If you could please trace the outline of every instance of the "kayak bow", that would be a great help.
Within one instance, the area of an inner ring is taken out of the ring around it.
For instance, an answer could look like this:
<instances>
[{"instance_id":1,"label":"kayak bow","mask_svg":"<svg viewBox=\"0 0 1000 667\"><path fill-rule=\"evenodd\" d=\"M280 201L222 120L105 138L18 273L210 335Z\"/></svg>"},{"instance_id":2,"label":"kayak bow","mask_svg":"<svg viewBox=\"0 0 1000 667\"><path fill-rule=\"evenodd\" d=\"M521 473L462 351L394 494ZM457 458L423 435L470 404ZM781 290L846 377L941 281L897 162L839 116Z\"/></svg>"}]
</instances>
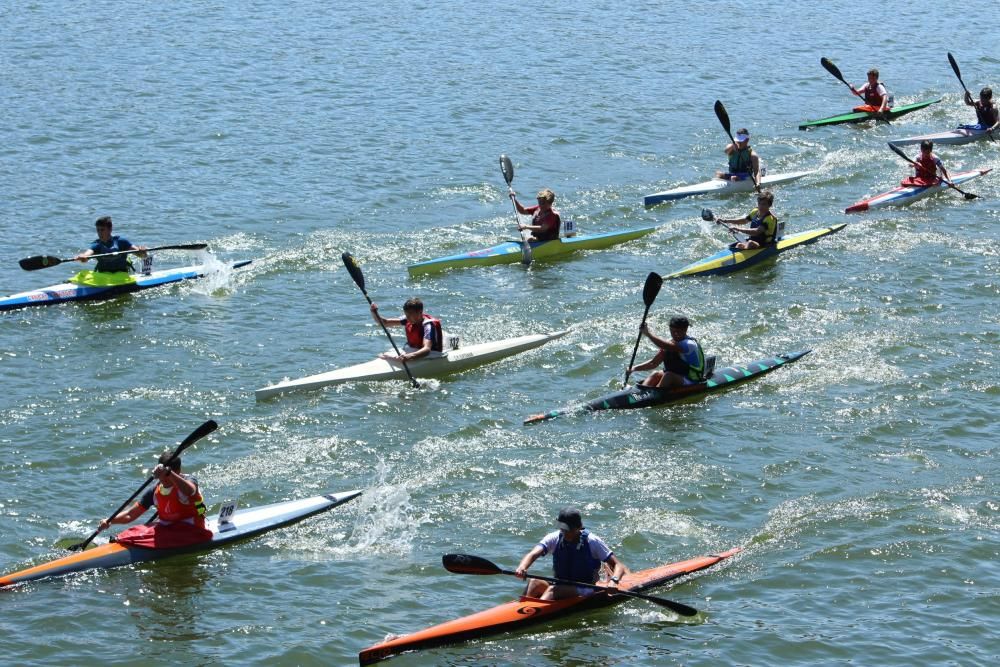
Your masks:
<instances>
[{"instance_id":1,"label":"kayak bow","mask_svg":"<svg viewBox=\"0 0 1000 667\"><path fill-rule=\"evenodd\" d=\"M884 114L866 111L856 111L817 120L807 121L799 125L800 131L815 127L848 123L857 123L872 120L877 120L886 117L891 120L934 104L940 102L941 98L929 100L893 107Z\"/></svg>"},{"instance_id":2,"label":"kayak bow","mask_svg":"<svg viewBox=\"0 0 1000 667\"><path fill-rule=\"evenodd\" d=\"M717 370L704 382L672 389L663 389L638 385L631 387L582 403L570 407L532 416L524 420L525 425L546 421L565 414L587 411L597 411L613 409L633 409L657 406L676 402L729 388L735 385L763 375L780 367L797 361L812 350L780 354L774 357L757 360L744 366L728 367Z\"/></svg>"},{"instance_id":3,"label":"kayak bow","mask_svg":"<svg viewBox=\"0 0 1000 667\"><path fill-rule=\"evenodd\" d=\"M105 569L123 566L134 563L158 560L176 555L208 551L288 525L333 508L360 496L363 492L358 490L327 494L236 511L227 522L220 525L217 517L208 520L205 527L214 533L211 540L179 548L159 549L125 546L112 542L0 577L0 588L31 581L95 569Z\"/></svg>"},{"instance_id":4,"label":"kayak bow","mask_svg":"<svg viewBox=\"0 0 1000 667\"><path fill-rule=\"evenodd\" d=\"M937 192L950 189L944 182L931 186L898 186L888 191L860 201L846 208L845 213L858 213L881 207L907 205ZM951 182L957 185L989 173L993 169L980 169L956 173L952 175Z\"/></svg>"},{"instance_id":5,"label":"kayak bow","mask_svg":"<svg viewBox=\"0 0 1000 667\"><path fill-rule=\"evenodd\" d=\"M550 601L524 597L481 612L443 623L421 631L377 644L359 652L360 665L370 665L403 652L450 644L509 631L514 631L545 621L550 621L580 612L620 604L630 598L601 591L589 596ZM668 583L689 574L706 569L741 552L738 547L722 553L694 558L626 574L619 584L621 589L635 592L643 592Z\"/></svg>"},{"instance_id":6,"label":"kayak bow","mask_svg":"<svg viewBox=\"0 0 1000 667\"><path fill-rule=\"evenodd\" d=\"M752 179L748 178L742 180L732 181L714 178L710 180L696 184L676 188L644 196L644 205L648 207L666 201L676 200L687 197L709 194L720 195L751 192L755 189ZM767 175L761 178L760 187L777 185L794 181L817 172L815 170Z\"/></svg>"},{"instance_id":7,"label":"kayak bow","mask_svg":"<svg viewBox=\"0 0 1000 667\"><path fill-rule=\"evenodd\" d=\"M522 245L520 241L511 241L485 248L429 260L408 266L408 271L411 276L439 273L451 269L516 263L521 261ZM580 235L547 241L538 241L530 242L533 260L545 260L583 250L602 249L636 239L654 232L658 228L654 226L592 235Z\"/></svg>"}]
</instances>

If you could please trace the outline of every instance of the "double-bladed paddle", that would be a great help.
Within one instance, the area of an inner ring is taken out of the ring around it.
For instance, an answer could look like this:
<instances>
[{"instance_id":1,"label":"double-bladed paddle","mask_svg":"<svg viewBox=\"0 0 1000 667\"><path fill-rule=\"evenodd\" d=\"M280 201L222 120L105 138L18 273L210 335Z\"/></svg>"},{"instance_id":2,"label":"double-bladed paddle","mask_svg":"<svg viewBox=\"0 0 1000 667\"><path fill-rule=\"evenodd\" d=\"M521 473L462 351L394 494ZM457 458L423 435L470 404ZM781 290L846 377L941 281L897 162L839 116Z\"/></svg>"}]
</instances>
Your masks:
<instances>
[{"instance_id":1,"label":"double-bladed paddle","mask_svg":"<svg viewBox=\"0 0 1000 667\"><path fill-rule=\"evenodd\" d=\"M838 67L825 57L821 57L821 65L833 76L840 81L851 90L852 94L862 98L861 93L856 92L849 82L846 81ZM875 113L878 118L891 125L890 121L887 114L879 113Z\"/></svg>"},{"instance_id":2,"label":"double-bladed paddle","mask_svg":"<svg viewBox=\"0 0 1000 667\"><path fill-rule=\"evenodd\" d=\"M218 428L217 423L213 420L207 420L181 442L164 465L167 465L180 456L182 452L193 444ZM109 522L121 512L126 509L156 477L150 476L135 493L107 518ZM71 551L79 551L85 549L90 542L100 533L101 529L97 528L85 541L67 547Z\"/></svg>"},{"instance_id":3,"label":"double-bladed paddle","mask_svg":"<svg viewBox=\"0 0 1000 667\"><path fill-rule=\"evenodd\" d=\"M965 93L971 98L971 94L970 92L964 83L958 64L952 53L948 52L947 55L949 62ZM995 142L997 141L993 134L992 129L987 133L991 141Z\"/></svg>"},{"instance_id":4,"label":"double-bladed paddle","mask_svg":"<svg viewBox=\"0 0 1000 667\"><path fill-rule=\"evenodd\" d=\"M686 605L663 598L625 590L609 588L589 583L531 574L527 578L537 579L556 584L579 586L593 588L597 590L606 590L609 595L622 595L646 600L667 608L682 616L694 616L698 614L698 610ZM517 576L516 572L502 569L494 563L484 558L473 555L459 554L447 554L442 557L443 565L448 571L461 574L484 575L492 575L501 574Z\"/></svg>"},{"instance_id":5,"label":"double-bladed paddle","mask_svg":"<svg viewBox=\"0 0 1000 667\"><path fill-rule=\"evenodd\" d=\"M513 198L514 193L511 185L514 175L514 168L512 162L508 156L502 154L499 159L502 173L505 180L508 186L508 190L512 203L514 207L515 217L518 227L520 227L520 220L518 216L517 206ZM521 238L522 262L525 266L530 266L532 259L532 249L529 240L529 234L524 230L518 230Z\"/></svg>"},{"instance_id":6,"label":"double-bladed paddle","mask_svg":"<svg viewBox=\"0 0 1000 667\"><path fill-rule=\"evenodd\" d=\"M349 273L363 294L370 305L373 303L366 291L364 276L360 267L354 258L347 251L342 254L343 262ZM377 318L379 323L389 340L398 357L402 355L400 352L387 328L380 318ZM399 359L410 380L414 388L421 387L412 374L405 361Z\"/></svg>"},{"instance_id":7,"label":"double-bladed paddle","mask_svg":"<svg viewBox=\"0 0 1000 667\"><path fill-rule=\"evenodd\" d=\"M713 222L724 226L739 244L740 240L735 231L728 225L727 225L720 220L716 219L714 212L709 209L702 209L701 215L702 219L708 222Z\"/></svg>"},{"instance_id":8,"label":"double-bladed paddle","mask_svg":"<svg viewBox=\"0 0 1000 667\"><path fill-rule=\"evenodd\" d=\"M203 250L209 246L205 243L199 243L195 244L170 245L148 248L143 250L135 249L90 255L90 258L96 259L102 257L130 254L163 250ZM69 258L63 259L52 256L33 256L19 260L20 267L25 270L32 271L52 267L65 262L78 261L74 258Z\"/></svg>"},{"instance_id":9,"label":"double-bladed paddle","mask_svg":"<svg viewBox=\"0 0 1000 667\"><path fill-rule=\"evenodd\" d=\"M642 330L647 318L648 313L660 290L663 282L661 276L654 272L650 272L647 277L643 290L643 299L645 307L640 327L640 332L637 338L630 361L627 367L623 386L627 387L630 373L636 357L638 348L642 338Z\"/></svg>"},{"instance_id":10,"label":"double-bladed paddle","mask_svg":"<svg viewBox=\"0 0 1000 667\"><path fill-rule=\"evenodd\" d=\"M949 187L952 188L963 195L966 200L970 200L978 198L978 195L964 191L959 188L952 182L942 177L942 181ZM916 162L905 154L902 150L889 142L888 147L894 151L894 152L912 165L917 166Z\"/></svg>"},{"instance_id":11,"label":"double-bladed paddle","mask_svg":"<svg viewBox=\"0 0 1000 667\"><path fill-rule=\"evenodd\" d=\"M720 122L731 141L735 151L737 148L737 143L734 138L731 131L731 124L729 116L723 104L720 100L716 100L714 106L714 110ZM753 166L751 161L750 170L750 177L753 183L755 191L760 193L761 189L753 170Z\"/></svg>"}]
</instances>

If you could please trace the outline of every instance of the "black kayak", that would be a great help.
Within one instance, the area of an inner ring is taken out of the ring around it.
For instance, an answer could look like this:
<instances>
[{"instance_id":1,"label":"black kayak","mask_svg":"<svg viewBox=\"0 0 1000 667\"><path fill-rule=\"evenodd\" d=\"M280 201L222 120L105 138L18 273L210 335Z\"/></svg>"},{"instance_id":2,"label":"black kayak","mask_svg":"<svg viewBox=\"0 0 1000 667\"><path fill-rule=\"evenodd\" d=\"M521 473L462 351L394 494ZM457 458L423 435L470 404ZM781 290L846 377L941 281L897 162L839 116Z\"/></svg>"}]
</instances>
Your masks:
<instances>
[{"instance_id":1,"label":"black kayak","mask_svg":"<svg viewBox=\"0 0 1000 667\"><path fill-rule=\"evenodd\" d=\"M796 361L812 350L805 350L796 352L786 353L752 362L744 366L727 367L716 370L703 382L673 389L663 389L638 385L631 387L582 403L570 407L532 416L524 420L524 424L531 424L551 419L572 412L643 408L666 404L718 391L762 375L782 366Z\"/></svg>"}]
</instances>

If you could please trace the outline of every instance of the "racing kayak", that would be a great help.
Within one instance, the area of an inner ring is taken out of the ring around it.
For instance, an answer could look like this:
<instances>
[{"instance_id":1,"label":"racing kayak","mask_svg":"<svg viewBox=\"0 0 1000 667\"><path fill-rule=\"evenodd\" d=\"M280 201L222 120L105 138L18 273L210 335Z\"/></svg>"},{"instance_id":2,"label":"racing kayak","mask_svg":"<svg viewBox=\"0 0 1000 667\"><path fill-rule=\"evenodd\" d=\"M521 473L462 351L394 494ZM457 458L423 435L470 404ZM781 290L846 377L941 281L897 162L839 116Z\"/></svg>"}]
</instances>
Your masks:
<instances>
[{"instance_id":1,"label":"racing kayak","mask_svg":"<svg viewBox=\"0 0 1000 667\"><path fill-rule=\"evenodd\" d=\"M122 545L111 542L23 570L0 577L0 588L31 581L94 569L107 569L136 563L163 559L175 555L208 551L241 540L247 539L302 520L313 515L326 511L360 496L363 492L359 490L337 493L332 493L235 511L222 521L218 517L207 520L205 527L213 533L213 537L207 541L179 548L155 549Z\"/></svg>"},{"instance_id":2,"label":"racing kayak","mask_svg":"<svg viewBox=\"0 0 1000 667\"><path fill-rule=\"evenodd\" d=\"M532 416L524 420L524 424L532 424L551 419L569 413L615 409L633 409L651 407L670 403L715 392L763 375L782 366L796 361L811 351L807 349L802 351L780 354L774 357L758 360L743 366L728 367L716 370L704 382L671 389L663 389L638 385L631 387L582 403L570 407Z\"/></svg>"},{"instance_id":3,"label":"racing kayak","mask_svg":"<svg viewBox=\"0 0 1000 667\"><path fill-rule=\"evenodd\" d=\"M876 112L866 111L856 111L817 120L807 121L799 125L800 131L815 127L848 123L855 123L886 118L892 120L904 115L924 108L941 101L941 97L934 100L928 100L894 107L888 110L884 115Z\"/></svg>"},{"instance_id":4,"label":"racing kayak","mask_svg":"<svg viewBox=\"0 0 1000 667\"><path fill-rule=\"evenodd\" d=\"M518 599L481 612L450 621L369 647L359 653L360 665L369 665L403 652L450 644L499 633L518 630L545 621L550 621L581 612L616 605L631 598L599 591L593 595L548 601L523 596ZM706 569L739 553L741 549L735 548L724 552L685 560L627 574L618 585L621 589L636 592L643 592L668 583L686 575Z\"/></svg>"},{"instance_id":5,"label":"racing kayak","mask_svg":"<svg viewBox=\"0 0 1000 667\"><path fill-rule=\"evenodd\" d=\"M81 271L72 278L70 282L19 293L6 297L0 297L0 311L8 311L33 306L51 305L71 301L108 299L121 294L140 291L185 280L204 277L206 273L204 264L153 271L148 274L130 274L122 273L102 274L92 271ZM241 260L227 264L231 270L250 264L252 260Z\"/></svg>"},{"instance_id":6,"label":"racing kayak","mask_svg":"<svg viewBox=\"0 0 1000 667\"><path fill-rule=\"evenodd\" d=\"M490 247L429 260L408 266L408 271L411 276L439 273L451 269L517 263L521 261L522 246L521 241L509 241ZM580 235L546 241L531 241L533 261L545 260L583 250L602 249L633 240L652 233L657 229L653 226L620 231L589 235Z\"/></svg>"},{"instance_id":7,"label":"racing kayak","mask_svg":"<svg viewBox=\"0 0 1000 667\"><path fill-rule=\"evenodd\" d=\"M858 213L881 207L906 205L940 191L951 189L942 182L931 186L897 186L891 190L860 201L846 208L845 213ZM993 169L980 169L956 173L952 175L951 182L957 185L988 173Z\"/></svg>"},{"instance_id":8,"label":"racing kayak","mask_svg":"<svg viewBox=\"0 0 1000 667\"><path fill-rule=\"evenodd\" d=\"M705 182L676 188L644 196L644 205L648 207L662 202L680 199L685 197L709 194L722 195L750 192L754 190L754 185L752 180L748 178L737 181L732 181L714 178ZM815 170L766 175L761 178L760 187L776 185L791 182L817 172Z\"/></svg>"},{"instance_id":9,"label":"racing kayak","mask_svg":"<svg viewBox=\"0 0 1000 667\"><path fill-rule=\"evenodd\" d=\"M814 243L820 238L836 233L845 227L847 223L839 223L830 227L818 228L783 237L776 245L750 250L734 250L735 244L710 256L688 265L666 276L667 279L696 276L724 274L744 269L798 246Z\"/></svg>"},{"instance_id":10,"label":"racing kayak","mask_svg":"<svg viewBox=\"0 0 1000 667\"><path fill-rule=\"evenodd\" d=\"M990 140L990 134L984 129L963 126L953 130L890 140L888 143L898 146L919 144L927 139L937 145L961 145L983 140ZM1000 140L1000 133L994 132L995 140Z\"/></svg>"},{"instance_id":11,"label":"racing kayak","mask_svg":"<svg viewBox=\"0 0 1000 667\"><path fill-rule=\"evenodd\" d=\"M425 357L406 363L414 377L432 378L444 376L494 362L513 355L536 348L568 334L569 329L545 334L536 334L483 343L446 351L438 357ZM288 380L256 390L255 397L258 401L280 394L294 391L313 389L354 381L382 381L408 378L405 370L399 362L377 358L366 363L293 380Z\"/></svg>"}]
</instances>

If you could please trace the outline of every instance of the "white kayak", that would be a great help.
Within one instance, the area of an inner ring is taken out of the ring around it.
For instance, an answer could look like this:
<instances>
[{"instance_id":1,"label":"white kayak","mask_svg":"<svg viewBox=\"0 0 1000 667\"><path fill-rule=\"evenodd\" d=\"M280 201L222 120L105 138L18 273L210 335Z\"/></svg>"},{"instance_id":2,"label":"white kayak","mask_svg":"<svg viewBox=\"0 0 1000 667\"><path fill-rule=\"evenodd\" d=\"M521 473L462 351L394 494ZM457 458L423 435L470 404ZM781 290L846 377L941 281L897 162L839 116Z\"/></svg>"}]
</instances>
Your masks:
<instances>
[{"instance_id":1,"label":"white kayak","mask_svg":"<svg viewBox=\"0 0 1000 667\"><path fill-rule=\"evenodd\" d=\"M844 213L859 213L886 206L894 206L907 205L935 193L950 189L945 183L939 182L938 184L929 186L901 185L883 193L862 200L846 208ZM989 173L992 169L977 169L951 174L951 184L959 185L985 174Z\"/></svg>"},{"instance_id":2,"label":"white kayak","mask_svg":"<svg viewBox=\"0 0 1000 667\"><path fill-rule=\"evenodd\" d=\"M754 190L754 184L750 178L734 181L714 178L705 182L676 188L669 190L648 195L644 197L644 206L651 206L662 202L680 199L685 197L709 194L726 194L750 192ZM760 183L762 187L777 185L797 180L808 175L816 173L816 170L773 174L762 177Z\"/></svg>"},{"instance_id":3,"label":"white kayak","mask_svg":"<svg viewBox=\"0 0 1000 667\"><path fill-rule=\"evenodd\" d=\"M491 363L516 354L536 348L568 334L569 329L550 333L529 335L472 345L445 352L439 356L418 359L407 363L411 373L416 377L429 378L441 377ZM258 401L280 394L294 391L316 389L327 386L356 381L378 381L407 379L406 371L400 363L377 358L369 362L298 379L284 381L256 390L255 397Z\"/></svg>"},{"instance_id":4,"label":"white kayak","mask_svg":"<svg viewBox=\"0 0 1000 667\"><path fill-rule=\"evenodd\" d=\"M929 140L936 145L961 145L983 140L991 140L990 134L986 130L973 127L962 126L953 130L890 140L889 144L897 146L921 144L924 140ZM1000 141L1000 132L993 131L993 140Z\"/></svg>"}]
</instances>

